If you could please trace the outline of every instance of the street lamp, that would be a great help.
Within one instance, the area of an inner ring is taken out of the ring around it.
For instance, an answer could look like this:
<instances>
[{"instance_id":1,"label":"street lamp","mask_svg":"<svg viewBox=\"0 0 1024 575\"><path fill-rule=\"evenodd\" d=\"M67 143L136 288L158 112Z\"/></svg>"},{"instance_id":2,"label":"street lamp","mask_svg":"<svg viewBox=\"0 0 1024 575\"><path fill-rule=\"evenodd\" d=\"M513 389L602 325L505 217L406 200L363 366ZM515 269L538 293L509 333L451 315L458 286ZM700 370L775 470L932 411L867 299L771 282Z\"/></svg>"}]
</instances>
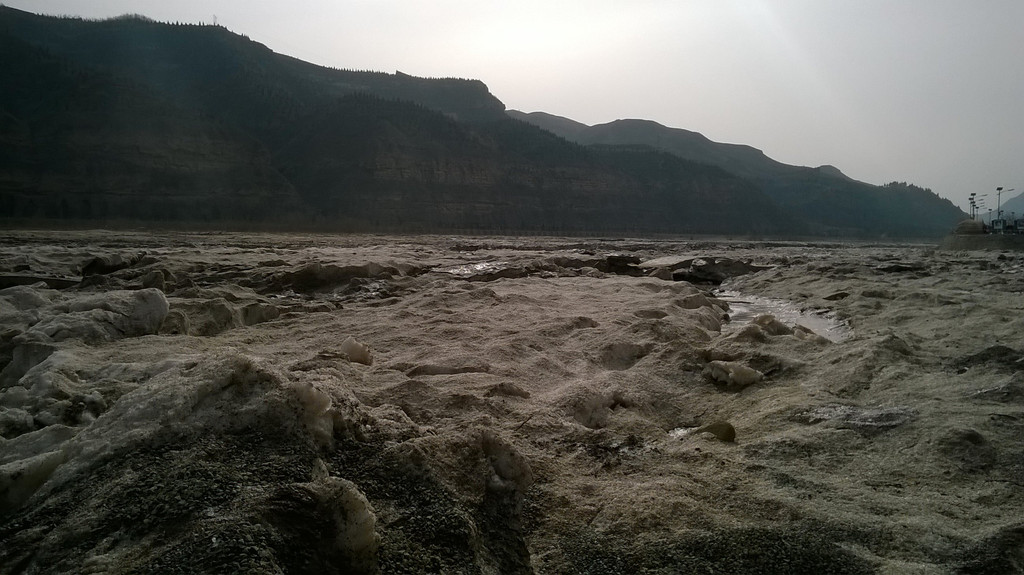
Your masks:
<instances>
[{"instance_id":1,"label":"street lamp","mask_svg":"<svg viewBox=\"0 0 1024 575\"><path fill-rule=\"evenodd\" d=\"M1001 194L1005 189L1002 187L996 187L997 195L997 199L996 218L1002 221L1001 200ZM1014 191L1013 188L1005 190L1008 193Z\"/></svg>"},{"instance_id":2,"label":"street lamp","mask_svg":"<svg viewBox=\"0 0 1024 575\"><path fill-rule=\"evenodd\" d=\"M1002 217L1001 203L999 203L998 213L998 217ZM1010 188L1010 189L1006 189L1002 190L1004 192L1008 194L1016 189Z\"/></svg>"},{"instance_id":3,"label":"street lamp","mask_svg":"<svg viewBox=\"0 0 1024 575\"><path fill-rule=\"evenodd\" d=\"M997 195L997 200L996 217L1001 219L1001 194L1004 187L996 187Z\"/></svg>"}]
</instances>

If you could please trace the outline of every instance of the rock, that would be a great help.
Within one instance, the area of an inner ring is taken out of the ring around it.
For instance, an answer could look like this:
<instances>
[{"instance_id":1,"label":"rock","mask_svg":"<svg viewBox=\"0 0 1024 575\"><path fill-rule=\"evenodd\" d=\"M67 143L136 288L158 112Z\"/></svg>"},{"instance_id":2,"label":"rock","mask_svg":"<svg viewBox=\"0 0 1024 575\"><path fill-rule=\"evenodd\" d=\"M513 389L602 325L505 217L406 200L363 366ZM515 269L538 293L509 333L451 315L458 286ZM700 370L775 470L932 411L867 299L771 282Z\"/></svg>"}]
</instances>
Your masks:
<instances>
[{"instance_id":1,"label":"rock","mask_svg":"<svg viewBox=\"0 0 1024 575\"><path fill-rule=\"evenodd\" d=\"M164 273L159 270L151 270L142 276L141 280L140 280L144 288L154 288L162 291L166 291L166 279Z\"/></svg>"},{"instance_id":2,"label":"rock","mask_svg":"<svg viewBox=\"0 0 1024 575\"><path fill-rule=\"evenodd\" d=\"M665 256L640 262L636 265L643 269L666 269L671 272L676 270L689 267L695 258L680 256Z\"/></svg>"},{"instance_id":3,"label":"rock","mask_svg":"<svg viewBox=\"0 0 1024 575\"><path fill-rule=\"evenodd\" d=\"M656 268L647 275L650 277L664 280L669 281L673 280L673 271L666 267L662 267L660 268Z\"/></svg>"},{"instance_id":4,"label":"rock","mask_svg":"<svg viewBox=\"0 0 1024 575\"><path fill-rule=\"evenodd\" d=\"M687 315L696 320L699 325L710 332L721 332L722 328L722 323L726 316L712 307L703 307L692 311Z\"/></svg>"},{"instance_id":5,"label":"rock","mask_svg":"<svg viewBox=\"0 0 1024 575\"><path fill-rule=\"evenodd\" d=\"M49 315L30 327L25 333L16 339L22 341L58 342L70 339L75 339L88 343L107 341L156 333L169 310L166 298L160 290L150 288L136 291L115 291L75 299L60 306Z\"/></svg>"},{"instance_id":6,"label":"rock","mask_svg":"<svg viewBox=\"0 0 1024 575\"><path fill-rule=\"evenodd\" d=\"M0 388L14 384L32 368L45 360L57 350L56 346L47 342L35 341L18 336L16 344L12 352L12 359L0 373Z\"/></svg>"},{"instance_id":7,"label":"rock","mask_svg":"<svg viewBox=\"0 0 1024 575\"><path fill-rule=\"evenodd\" d=\"M766 266L758 266L750 263L728 258L699 258L692 261L689 267L674 271L673 276L674 281L686 281L697 284L709 284L718 285L727 279L766 269Z\"/></svg>"},{"instance_id":8,"label":"rock","mask_svg":"<svg viewBox=\"0 0 1024 575\"><path fill-rule=\"evenodd\" d=\"M638 257L629 255L615 254L611 254L606 257L603 266L597 267L603 272L640 277L639 276L643 275L642 270L637 266L642 260Z\"/></svg>"},{"instance_id":9,"label":"rock","mask_svg":"<svg viewBox=\"0 0 1024 575\"><path fill-rule=\"evenodd\" d=\"M786 335L792 335L794 330L781 322L773 315L769 314L765 314L756 317L752 322L760 327L766 333L773 336Z\"/></svg>"},{"instance_id":10,"label":"rock","mask_svg":"<svg viewBox=\"0 0 1024 575\"><path fill-rule=\"evenodd\" d=\"M511 279L527 277L532 271L524 266L511 265L507 262L484 262L453 267L439 271L473 282L488 282L500 279Z\"/></svg>"},{"instance_id":11,"label":"rock","mask_svg":"<svg viewBox=\"0 0 1024 575\"><path fill-rule=\"evenodd\" d=\"M756 370L736 362L726 361L711 361L703 372L704 376L724 385L727 389L738 390L763 381L763 374Z\"/></svg>"},{"instance_id":12,"label":"rock","mask_svg":"<svg viewBox=\"0 0 1024 575\"><path fill-rule=\"evenodd\" d=\"M684 309L696 309L713 305L707 296L702 293L697 293L673 300L675 304Z\"/></svg>"},{"instance_id":13,"label":"rock","mask_svg":"<svg viewBox=\"0 0 1024 575\"><path fill-rule=\"evenodd\" d=\"M797 414L791 418L795 421L810 425L826 422L837 428L850 429L869 435L879 433L908 423L916 418L917 412L912 407L892 407L864 408L850 405L830 404L821 406Z\"/></svg>"},{"instance_id":14,"label":"rock","mask_svg":"<svg viewBox=\"0 0 1024 575\"><path fill-rule=\"evenodd\" d=\"M330 290L347 283L354 278L389 278L400 273L396 268L373 263L359 265L341 266L314 262L305 265L296 270L276 273L272 278L267 289L278 291L289 289L302 293L311 293Z\"/></svg>"},{"instance_id":15,"label":"rock","mask_svg":"<svg viewBox=\"0 0 1024 575\"><path fill-rule=\"evenodd\" d=\"M719 440L727 442L734 442L736 438L736 432L734 426L730 423L726 421L717 421L712 423L701 426L696 429L694 433L709 433Z\"/></svg>"},{"instance_id":16,"label":"rock","mask_svg":"<svg viewBox=\"0 0 1024 575\"><path fill-rule=\"evenodd\" d=\"M984 470L994 465L998 456L996 448L980 433L973 429L964 428L950 430L937 440L938 451L951 460L964 472L972 473Z\"/></svg>"},{"instance_id":17,"label":"rock","mask_svg":"<svg viewBox=\"0 0 1024 575\"><path fill-rule=\"evenodd\" d=\"M974 367L983 365L993 369L1005 371L1016 371L1024 369L1024 352L999 344L989 346L978 352L960 358L952 363L955 368L964 370Z\"/></svg>"},{"instance_id":18,"label":"rock","mask_svg":"<svg viewBox=\"0 0 1024 575\"><path fill-rule=\"evenodd\" d=\"M354 572L376 573L377 569L377 553L380 537L375 531L376 519L373 509L366 497L352 482L341 478L332 477L325 481L326 500L330 506L338 526L336 542Z\"/></svg>"},{"instance_id":19,"label":"rock","mask_svg":"<svg viewBox=\"0 0 1024 575\"><path fill-rule=\"evenodd\" d=\"M161 334L167 334L188 335L190 332L191 324L188 315L182 310L175 309L169 311L162 324L158 332Z\"/></svg>"},{"instance_id":20,"label":"rock","mask_svg":"<svg viewBox=\"0 0 1024 575\"><path fill-rule=\"evenodd\" d=\"M339 351L347 356L350 361L366 365L372 365L373 361L371 353L368 347L364 344L355 340L353 337L349 336L342 343L339 348Z\"/></svg>"},{"instance_id":21,"label":"rock","mask_svg":"<svg viewBox=\"0 0 1024 575\"><path fill-rule=\"evenodd\" d=\"M307 483L290 485L280 488L269 503L271 524L286 537L296 543L320 540L320 551L328 561L342 568L341 573L368 574L379 573L377 551L381 537L376 533L376 516L370 503L353 482L337 477L326 477ZM327 532L309 533L315 524Z\"/></svg>"},{"instance_id":22,"label":"rock","mask_svg":"<svg viewBox=\"0 0 1024 575\"><path fill-rule=\"evenodd\" d=\"M33 285L43 283L48 287L54 289L63 289L81 284L82 278L74 276L60 276L36 274L18 274L4 273L0 275L0 289L16 286L22 286Z\"/></svg>"},{"instance_id":23,"label":"rock","mask_svg":"<svg viewBox=\"0 0 1024 575\"><path fill-rule=\"evenodd\" d=\"M521 494L533 483L534 479L532 470L526 459L516 450L492 431L486 429L481 432L481 446L493 473L490 478L491 487L502 489L510 488Z\"/></svg>"},{"instance_id":24,"label":"rock","mask_svg":"<svg viewBox=\"0 0 1024 575\"><path fill-rule=\"evenodd\" d=\"M797 324L793 329L793 334L796 338L804 341L808 341L823 345L832 344L831 340L816 333L812 330L802 325Z\"/></svg>"},{"instance_id":25,"label":"rock","mask_svg":"<svg viewBox=\"0 0 1024 575\"><path fill-rule=\"evenodd\" d=\"M15 438L21 436L34 430L36 426L32 414L22 409L14 407L5 407L0 409L0 437L9 438Z\"/></svg>"},{"instance_id":26,"label":"rock","mask_svg":"<svg viewBox=\"0 0 1024 575\"><path fill-rule=\"evenodd\" d=\"M750 323L741 327L727 336L727 339L732 341L750 343L767 343L769 336L756 324Z\"/></svg>"},{"instance_id":27,"label":"rock","mask_svg":"<svg viewBox=\"0 0 1024 575\"><path fill-rule=\"evenodd\" d=\"M231 300L221 297L204 300L196 298L174 298L175 309L170 312L161 329L161 333L177 333L202 336L213 336L231 329L259 324L279 317L282 313L277 306L260 301L252 301L246 302L230 294L226 294Z\"/></svg>"},{"instance_id":28,"label":"rock","mask_svg":"<svg viewBox=\"0 0 1024 575\"><path fill-rule=\"evenodd\" d=\"M145 254L140 252L140 254L130 255L115 254L111 255L94 257L82 266L82 275L85 276L109 274L132 266L139 262Z\"/></svg>"},{"instance_id":29,"label":"rock","mask_svg":"<svg viewBox=\"0 0 1024 575\"><path fill-rule=\"evenodd\" d=\"M13 462L0 466L0 513L5 514L21 506L51 476L58 466L65 461L65 457L61 451L57 450Z\"/></svg>"},{"instance_id":30,"label":"rock","mask_svg":"<svg viewBox=\"0 0 1024 575\"><path fill-rule=\"evenodd\" d=\"M671 430L668 434L675 439L681 439L693 436L698 436L702 435L709 439L715 439L727 442L734 442L736 438L736 431L733 425L727 421L723 420L719 420L711 423L696 427L682 427Z\"/></svg>"},{"instance_id":31,"label":"rock","mask_svg":"<svg viewBox=\"0 0 1024 575\"><path fill-rule=\"evenodd\" d=\"M244 305L240 310L243 325L249 326L275 319L280 316L280 310L276 306L260 302L255 302Z\"/></svg>"},{"instance_id":32,"label":"rock","mask_svg":"<svg viewBox=\"0 0 1024 575\"><path fill-rule=\"evenodd\" d=\"M28 311L50 305L57 297L56 292L25 286L13 286L0 290L0 298L3 298L11 306L19 310ZM4 310L5 313L10 310Z\"/></svg>"},{"instance_id":33,"label":"rock","mask_svg":"<svg viewBox=\"0 0 1024 575\"><path fill-rule=\"evenodd\" d=\"M852 295L848 292L844 291L839 291L823 297L824 300L831 301L838 301L846 298Z\"/></svg>"}]
</instances>

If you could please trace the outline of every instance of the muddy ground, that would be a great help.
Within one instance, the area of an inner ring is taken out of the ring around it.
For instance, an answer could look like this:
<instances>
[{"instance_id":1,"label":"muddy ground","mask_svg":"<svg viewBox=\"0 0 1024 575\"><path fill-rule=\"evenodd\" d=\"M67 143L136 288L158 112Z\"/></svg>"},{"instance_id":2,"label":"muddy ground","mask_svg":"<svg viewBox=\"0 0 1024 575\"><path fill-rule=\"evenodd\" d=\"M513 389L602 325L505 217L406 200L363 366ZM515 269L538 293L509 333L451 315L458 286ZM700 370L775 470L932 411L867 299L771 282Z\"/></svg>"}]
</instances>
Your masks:
<instances>
[{"instance_id":1,"label":"muddy ground","mask_svg":"<svg viewBox=\"0 0 1024 575\"><path fill-rule=\"evenodd\" d=\"M0 310L0 573L1013 573L1024 566L1024 259L1015 252L954 252L923 245L597 239L335 236L38 231L0 234Z\"/></svg>"}]
</instances>

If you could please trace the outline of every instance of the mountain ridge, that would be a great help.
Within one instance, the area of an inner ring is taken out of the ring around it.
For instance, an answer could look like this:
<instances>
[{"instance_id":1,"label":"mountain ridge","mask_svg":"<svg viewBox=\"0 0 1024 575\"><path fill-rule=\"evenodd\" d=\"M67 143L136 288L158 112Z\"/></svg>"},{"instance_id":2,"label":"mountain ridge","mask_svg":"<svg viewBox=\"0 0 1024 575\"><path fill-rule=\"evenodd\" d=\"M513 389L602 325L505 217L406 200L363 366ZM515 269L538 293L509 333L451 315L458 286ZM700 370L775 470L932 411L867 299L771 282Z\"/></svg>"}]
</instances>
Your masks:
<instances>
[{"instance_id":1,"label":"mountain ridge","mask_svg":"<svg viewBox=\"0 0 1024 575\"><path fill-rule=\"evenodd\" d=\"M899 182L876 186L852 179L833 166L808 167L788 165L770 158L758 149L747 145L718 143L697 132L668 127L651 120L623 119L592 126L543 112L526 113L509 109L508 116L536 125L582 145L629 146L646 146L689 160L715 165L750 180L785 210L810 223L813 233L825 235L856 235L858 230L887 235L942 235L966 215L950 202L923 188ZM909 213L918 217L905 217Z\"/></svg>"},{"instance_id":2,"label":"mountain ridge","mask_svg":"<svg viewBox=\"0 0 1024 575\"><path fill-rule=\"evenodd\" d=\"M221 27L166 24L136 17L97 21L44 17L0 6L0 39L18 48L21 59L46 61L36 82L17 82L16 75L29 73L13 55L0 71L0 123L16 128L0 139L0 218L28 220L127 218L172 222L200 221L367 231L601 232L660 233L736 233L782 235L939 235L951 216L943 213L916 228L811 221L779 200L780 193L757 177L783 166L746 145L728 149L759 160L729 169L700 156L689 157L670 147L620 141L621 124L583 144L559 132L579 128L568 118L554 132L514 118L480 80L416 78L407 74L337 70L297 60ZM54 100L55 86L81 91L82 106L60 101L49 111L25 103ZM701 144L699 133L661 127L677 140L682 133ZM165 119L160 123L147 122L135 109L149 109L148 117ZM655 122L627 125L650 130ZM99 216L92 205L106 206Z\"/></svg>"},{"instance_id":3,"label":"mountain ridge","mask_svg":"<svg viewBox=\"0 0 1024 575\"><path fill-rule=\"evenodd\" d=\"M653 120L635 118L614 120L606 123L589 125L566 118L543 112L524 113L518 110L506 110L508 116L539 126L573 141L584 144L629 145L649 145L692 160L717 165L745 177L763 175L789 169L801 169L805 167L788 165L770 158L761 150L749 145L715 142L699 132L667 126ZM812 169L826 169L834 176L851 179L833 166L820 166Z\"/></svg>"}]
</instances>

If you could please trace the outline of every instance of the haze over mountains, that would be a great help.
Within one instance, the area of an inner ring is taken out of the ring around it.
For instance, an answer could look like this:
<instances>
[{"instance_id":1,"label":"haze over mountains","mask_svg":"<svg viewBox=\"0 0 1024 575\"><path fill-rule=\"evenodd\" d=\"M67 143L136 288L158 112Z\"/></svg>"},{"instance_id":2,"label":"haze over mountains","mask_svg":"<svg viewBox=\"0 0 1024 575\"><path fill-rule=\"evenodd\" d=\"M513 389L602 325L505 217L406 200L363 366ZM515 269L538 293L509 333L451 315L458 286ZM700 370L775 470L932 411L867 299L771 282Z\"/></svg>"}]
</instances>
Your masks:
<instances>
[{"instance_id":1,"label":"haze over mountains","mask_svg":"<svg viewBox=\"0 0 1024 575\"><path fill-rule=\"evenodd\" d=\"M804 168L782 164L747 146L714 143L699 134L640 120L624 120L593 127L545 114L506 113L504 104L479 80L416 78L408 75L328 69L282 55L221 27L155 23L139 16L97 21L39 16L0 7L0 217L12 223L149 221L165 225L249 226L354 231L446 231L528 233L710 233L858 237L943 235L965 215L953 204L924 189L905 184L875 186L851 180L834 167Z\"/></svg>"},{"instance_id":2,"label":"haze over mountains","mask_svg":"<svg viewBox=\"0 0 1024 575\"><path fill-rule=\"evenodd\" d=\"M717 166L753 182L778 205L808 223L812 233L830 235L887 234L906 235L914 232L927 234L927 227L951 217L953 222L962 217L950 202L940 200L928 190L903 182L875 186L851 179L834 166L826 165L815 168L794 166L775 161L751 146L713 142L701 134L683 129L670 128L649 120L619 120L605 124L590 126L541 112L527 113L511 110L509 116L538 126L583 145L626 146L643 146L667 152L682 158Z\"/></svg>"},{"instance_id":3,"label":"haze over mountains","mask_svg":"<svg viewBox=\"0 0 1024 575\"><path fill-rule=\"evenodd\" d=\"M1018 219L1024 216L1024 194L1016 190L1003 193L1001 198L997 198L997 202L1001 199L1001 203L998 208L1002 211L1004 217ZM989 214L987 212L984 214L987 218Z\"/></svg>"}]
</instances>

